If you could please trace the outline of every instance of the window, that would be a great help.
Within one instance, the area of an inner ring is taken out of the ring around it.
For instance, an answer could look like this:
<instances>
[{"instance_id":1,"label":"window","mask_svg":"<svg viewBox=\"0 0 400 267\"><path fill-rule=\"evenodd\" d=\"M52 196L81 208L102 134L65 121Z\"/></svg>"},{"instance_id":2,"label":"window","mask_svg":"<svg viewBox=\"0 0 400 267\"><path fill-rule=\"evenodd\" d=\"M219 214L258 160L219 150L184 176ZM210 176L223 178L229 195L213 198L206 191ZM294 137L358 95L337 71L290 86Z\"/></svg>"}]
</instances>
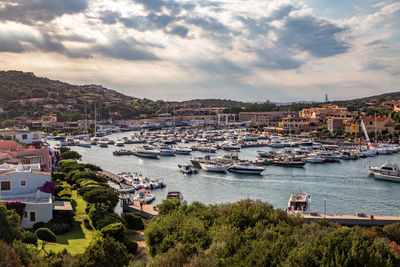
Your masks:
<instances>
[{"instance_id":1,"label":"window","mask_svg":"<svg viewBox=\"0 0 400 267\"><path fill-rule=\"evenodd\" d=\"M22 137L23 140L26 140L27 138L27 134L23 134Z\"/></svg>"},{"instance_id":2,"label":"window","mask_svg":"<svg viewBox=\"0 0 400 267\"><path fill-rule=\"evenodd\" d=\"M27 180L20 180L20 186L22 187L26 187L27 185Z\"/></svg>"},{"instance_id":3,"label":"window","mask_svg":"<svg viewBox=\"0 0 400 267\"><path fill-rule=\"evenodd\" d=\"M25 210L23 213L23 218L27 218L28 216L28 214Z\"/></svg>"},{"instance_id":4,"label":"window","mask_svg":"<svg viewBox=\"0 0 400 267\"><path fill-rule=\"evenodd\" d=\"M0 186L1 191L10 191L11 189L11 182L9 181L1 181Z\"/></svg>"},{"instance_id":5,"label":"window","mask_svg":"<svg viewBox=\"0 0 400 267\"><path fill-rule=\"evenodd\" d=\"M33 222L37 219L35 218L36 216L35 217L36 213L34 212L30 212L30 221Z\"/></svg>"}]
</instances>

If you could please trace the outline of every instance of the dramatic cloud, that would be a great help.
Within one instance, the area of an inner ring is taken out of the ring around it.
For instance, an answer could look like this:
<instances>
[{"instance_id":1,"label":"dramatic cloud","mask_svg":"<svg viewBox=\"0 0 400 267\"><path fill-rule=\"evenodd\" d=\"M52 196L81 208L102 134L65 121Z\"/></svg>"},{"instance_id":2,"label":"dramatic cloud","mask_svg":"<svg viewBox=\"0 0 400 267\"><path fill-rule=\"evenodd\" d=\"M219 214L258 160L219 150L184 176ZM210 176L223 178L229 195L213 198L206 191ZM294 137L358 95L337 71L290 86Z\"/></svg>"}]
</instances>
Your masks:
<instances>
[{"instance_id":1,"label":"dramatic cloud","mask_svg":"<svg viewBox=\"0 0 400 267\"><path fill-rule=\"evenodd\" d=\"M106 85L133 95L155 99L177 97L185 98L226 96L230 94L233 99L259 100L263 98L283 101L305 99L304 95L323 94L322 89L330 90L331 97L346 98L342 93L367 94L373 90L398 90L400 65L399 61L400 5L399 1L387 1L369 0L370 6L358 7L348 1L339 1L334 7L322 1L264 0L233 1L171 0L7 0L0 3L0 59L5 68L20 68L46 76L49 70L56 72L55 78L72 82L87 83L98 82L87 77L98 79ZM48 64L43 65L35 63L35 59ZM125 73L126 78L122 79L121 72Z\"/></svg>"},{"instance_id":2,"label":"dramatic cloud","mask_svg":"<svg viewBox=\"0 0 400 267\"><path fill-rule=\"evenodd\" d=\"M88 5L86 0L7 0L0 8L0 20L5 21L3 20L15 21L20 22L26 24L33 24L37 22L46 22L51 21L57 17L66 14L71 14L80 12L86 9Z\"/></svg>"}]
</instances>

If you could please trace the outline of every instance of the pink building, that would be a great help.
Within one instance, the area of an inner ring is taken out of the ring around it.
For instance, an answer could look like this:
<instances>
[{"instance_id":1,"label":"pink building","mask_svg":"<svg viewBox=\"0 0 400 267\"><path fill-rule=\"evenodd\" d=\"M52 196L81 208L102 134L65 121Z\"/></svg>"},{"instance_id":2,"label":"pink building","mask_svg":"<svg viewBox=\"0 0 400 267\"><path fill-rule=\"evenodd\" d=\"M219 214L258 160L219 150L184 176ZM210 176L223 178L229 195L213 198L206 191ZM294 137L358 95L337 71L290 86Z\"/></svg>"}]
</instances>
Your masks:
<instances>
[{"instance_id":1,"label":"pink building","mask_svg":"<svg viewBox=\"0 0 400 267\"><path fill-rule=\"evenodd\" d=\"M48 172L51 170L51 166L52 158L50 154L49 147L45 146L38 149L32 146L25 148L18 144L13 141L0 141L0 162L14 163L25 164L35 164L40 163L42 171Z\"/></svg>"}]
</instances>

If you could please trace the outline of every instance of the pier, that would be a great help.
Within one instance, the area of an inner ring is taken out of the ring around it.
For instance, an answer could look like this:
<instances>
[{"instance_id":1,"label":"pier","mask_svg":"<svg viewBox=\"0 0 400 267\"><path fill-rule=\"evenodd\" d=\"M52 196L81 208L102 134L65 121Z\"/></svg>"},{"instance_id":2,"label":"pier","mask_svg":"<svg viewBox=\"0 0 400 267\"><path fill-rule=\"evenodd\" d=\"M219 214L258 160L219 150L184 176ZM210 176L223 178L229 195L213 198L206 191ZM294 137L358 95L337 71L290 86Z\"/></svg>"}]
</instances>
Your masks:
<instances>
[{"instance_id":1,"label":"pier","mask_svg":"<svg viewBox=\"0 0 400 267\"><path fill-rule=\"evenodd\" d=\"M131 212L139 213L141 214L143 218L149 219L157 215L158 215L158 210L156 209L156 205L148 204L143 204L142 210L140 207L140 201L133 201L131 200L127 197L120 199L124 202L122 206L124 211Z\"/></svg>"},{"instance_id":2,"label":"pier","mask_svg":"<svg viewBox=\"0 0 400 267\"><path fill-rule=\"evenodd\" d=\"M307 223L317 220L325 219L330 222L337 223L341 225L349 225L372 226L382 226L400 222L400 216L372 216L374 215L366 216L362 216L364 217L353 215L322 215L320 214L316 215L312 215L306 214L308 215L303 215Z\"/></svg>"}]
</instances>

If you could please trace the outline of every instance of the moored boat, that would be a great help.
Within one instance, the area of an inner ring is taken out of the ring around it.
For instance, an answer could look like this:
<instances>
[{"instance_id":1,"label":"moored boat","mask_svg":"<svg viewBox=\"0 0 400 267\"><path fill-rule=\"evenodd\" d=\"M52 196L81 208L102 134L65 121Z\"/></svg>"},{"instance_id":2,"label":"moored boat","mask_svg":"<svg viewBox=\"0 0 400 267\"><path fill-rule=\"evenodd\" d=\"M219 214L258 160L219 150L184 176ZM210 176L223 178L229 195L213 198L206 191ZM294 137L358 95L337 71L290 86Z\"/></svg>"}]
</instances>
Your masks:
<instances>
[{"instance_id":1,"label":"moored boat","mask_svg":"<svg viewBox=\"0 0 400 267\"><path fill-rule=\"evenodd\" d=\"M287 212L290 214L308 214L310 210L311 202L311 196L305 193L301 193L299 192L291 195L288 202Z\"/></svg>"},{"instance_id":2,"label":"moored boat","mask_svg":"<svg viewBox=\"0 0 400 267\"><path fill-rule=\"evenodd\" d=\"M236 163L238 164L234 164L228 168L228 171L231 172L246 174L261 174L261 172L265 170L264 167L259 166L247 163Z\"/></svg>"},{"instance_id":3,"label":"moored boat","mask_svg":"<svg viewBox=\"0 0 400 267\"><path fill-rule=\"evenodd\" d=\"M198 173L198 170L197 169L193 169L191 165L190 164L182 165L179 164L178 166L178 170L183 173L186 174L194 174Z\"/></svg>"}]
</instances>

